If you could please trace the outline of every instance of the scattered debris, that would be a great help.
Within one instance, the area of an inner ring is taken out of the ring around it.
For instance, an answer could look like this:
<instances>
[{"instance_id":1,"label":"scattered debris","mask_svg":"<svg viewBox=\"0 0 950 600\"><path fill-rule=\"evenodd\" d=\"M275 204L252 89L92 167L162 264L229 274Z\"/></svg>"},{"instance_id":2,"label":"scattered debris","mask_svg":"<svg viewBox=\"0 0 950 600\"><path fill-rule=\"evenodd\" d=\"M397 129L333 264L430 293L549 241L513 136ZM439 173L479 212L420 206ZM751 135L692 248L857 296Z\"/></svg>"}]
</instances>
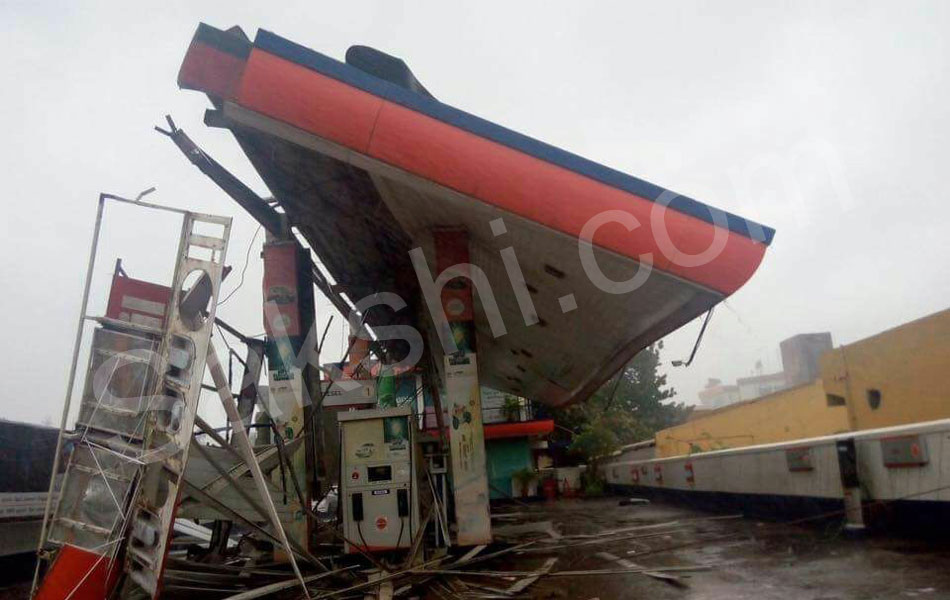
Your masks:
<instances>
[{"instance_id":1,"label":"scattered debris","mask_svg":"<svg viewBox=\"0 0 950 600\"><path fill-rule=\"evenodd\" d=\"M298 584L298 580L294 578L271 584L261 587L229 597L227 600L250 600L267 596L294 587ZM318 580L347 571L354 569L356 567L348 567L335 571L319 574L304 578L304 580L308 586Z\"/></svg>"},{"instance_id":2,"label":"scattered debris","mask_svg":"<svg viewBox=\"0 0 950 600\"><path fill-rule=\"evenodd\" d=\"M413 553L396 568L367 570L355 565L340 568L332 559L326 559L337 566L332 572L304 576L312 598L360 597L382 599L425 597L450 599L459 598L504 599L523 597L528 590L548 579L581 578L626 575L641 575L679 587L686 587L684 577L687 573L709 570L716 565L702 564L647 566L617 555L634 538L643 549L660 550L646 545L642 540L670 538L681 533L696 536L696 526L702 519L664 521L603 530L593 533L561 534L553 521L516 521L498 527L498 540L491 546L481 545L451 553L442 550L419 564L408 566ZM220 592L261 580L262 586L228 596L228 600L249 600L291 593L299 582L283 568L248 565L245 571L238 567L202 565L203 572L185 569L183 562L177 561L168 572L167 582L184 591L204 590ZM522 566L537 552L554 554L527 569ZM615 549L584 553L583 548L612 544ZM594 558L606 561L611 565L606 568L583 562ZM552 594L542 588L536 594ZM527 512L524 517L537 516Z\"/></svg>"},{"instance_id":3,"label":"scattered debris","mask_svg":"<svg viewBox=\"0 0 950 600\"><path fill-rule=\"evenodd\" d=\"M686 586L681 577L657 571L653 571L643 570L643 574L649 577L679 586ZM614 562L622 567L629 569L646 569L643 566L626 559L618 557L607 552L598 552L597 556L609 561Z\"/></svg>"},{"instance_id":4,"label":"scattered debris","mask_svg":"<svg viewBox=\"0 0 950 600\"><path fill-rule=\"evenodd\" d=\"M514 595L523 591L536 582L540 577L549 573L558 559L556 558L549 558L537 572L537 574L525 578L515 583L506 590L506 595Z\"/></svg>"}]
</instances>

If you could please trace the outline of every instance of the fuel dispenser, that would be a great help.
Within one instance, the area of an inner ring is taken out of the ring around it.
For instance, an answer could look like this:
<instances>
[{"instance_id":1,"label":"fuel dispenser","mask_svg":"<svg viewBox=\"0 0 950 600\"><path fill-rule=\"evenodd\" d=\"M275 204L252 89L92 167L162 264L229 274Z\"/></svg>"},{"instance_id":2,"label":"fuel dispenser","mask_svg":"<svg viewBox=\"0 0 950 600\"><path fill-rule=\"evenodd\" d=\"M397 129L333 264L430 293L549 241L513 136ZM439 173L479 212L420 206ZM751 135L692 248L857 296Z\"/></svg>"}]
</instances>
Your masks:
<instances>
[{"instance_id":1,"label":"fuel dispenser","mask_svg":"<svg viewBox=\"0 0 950 600\"><path fill-rule=\"evenodd\" d=\"M346 539L368 551L384 551L410 547L419 525L418 500L415 484L414 428L410 406L394 408L342 412L338 414L341 443L341 495L344 532ZM347 553L357 552L356 548L347 543L344 548Z\"/></svg>"}]
</instances>

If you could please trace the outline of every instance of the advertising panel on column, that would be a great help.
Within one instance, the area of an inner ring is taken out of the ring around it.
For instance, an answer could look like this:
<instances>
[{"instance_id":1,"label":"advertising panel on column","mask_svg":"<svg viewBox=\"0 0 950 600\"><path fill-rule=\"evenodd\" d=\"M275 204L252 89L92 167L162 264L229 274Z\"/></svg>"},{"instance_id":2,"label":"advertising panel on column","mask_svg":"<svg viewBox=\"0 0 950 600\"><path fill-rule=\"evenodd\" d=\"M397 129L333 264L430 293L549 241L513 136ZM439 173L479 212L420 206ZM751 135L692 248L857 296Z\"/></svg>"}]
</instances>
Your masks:
<instances>
[{"instance_id":1,"label":"advertising panel on column","mask_svg":"<svg viewBox=\"0 0 950 600\"><path fill-rule=\"evenodd\" d=\"M263 247L264 272L263 277L264 324L266 336L265 352L267 358L269 390L269 413L278 431L286 444L302 437L307 426L307 407L310 401L304 370L306 357L302 356L303 341L312 322L311 284L301 275L301 250L294 241L268 240ZM306 547L308 525L303 508L297 499L290 495L284 525L288 535ZM291 453L290 460L297 477L307 488L304 493L310 495L310 480L307 463L307 448L302 443Z\"/></svg>"},{"instance_id":2,"label":"advertising panel on column","mask_svg":"<svg viewBox=\"0 0 950 600\"><path fill-rule=\"evenodd\" d=\"M491 543L491 539L488 481L486 470L484 436L481 409L480 389L478 384L476 355L444 356L449 417L450 444L458 545L463 546Z\"/></svg>"}]
</instances>

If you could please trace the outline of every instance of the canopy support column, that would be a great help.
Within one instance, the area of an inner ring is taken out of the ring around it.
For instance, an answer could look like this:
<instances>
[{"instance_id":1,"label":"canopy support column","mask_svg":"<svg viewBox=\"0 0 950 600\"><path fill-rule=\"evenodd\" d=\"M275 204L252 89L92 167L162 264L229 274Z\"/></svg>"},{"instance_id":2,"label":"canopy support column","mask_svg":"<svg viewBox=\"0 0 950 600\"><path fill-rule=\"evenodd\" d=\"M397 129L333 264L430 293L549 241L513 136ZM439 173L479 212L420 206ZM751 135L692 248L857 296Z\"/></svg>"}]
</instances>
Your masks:
<instances>
[{"instance_id":1,"label":"canopy support column","mask_svg":"<svg viewBox=\"0 0 950 600\"><path fill-rule=\"evenodd\" d=\"M469 237L466 229L440 229L432 231L436 262L436 271L440 276L448 269L455 276L440 287L441 306L456 346L456 352L446 352L444 356L445 400L449 418L448 426L457 530L457 545L465 546L491 543L491 527L489 507L489 493L476 354L476 342L472 286L474 273L469 257Z\"/></svg>"}]
</instances>

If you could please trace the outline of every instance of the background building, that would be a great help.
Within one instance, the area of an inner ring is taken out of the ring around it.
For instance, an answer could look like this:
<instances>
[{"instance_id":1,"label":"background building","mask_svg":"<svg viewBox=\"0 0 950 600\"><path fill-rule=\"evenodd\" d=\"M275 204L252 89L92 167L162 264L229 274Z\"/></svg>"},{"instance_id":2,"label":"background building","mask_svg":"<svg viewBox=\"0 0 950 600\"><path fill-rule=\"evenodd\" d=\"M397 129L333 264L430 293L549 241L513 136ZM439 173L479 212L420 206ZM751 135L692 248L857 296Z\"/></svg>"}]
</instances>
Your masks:
<instances>
[{"instance_id":1,"label":"background building","mask_svg":"<svg viewBox=\"0 0 950 600\"><path fill-rule=\"evenodd\" d=\"M826 331L819 333L798 334L781 342L780 347L785 378L788 386L793 387L814 381L820 376L819 359L825 352L832 350L833 346L832 335Z\"/></svg>"},{"instance_id":2,"label":"background building","mask_svg":"<svg viewBox=\"0 0 950 600\"><path fill-rule=\"evenodd\" d=\"M784 372L780 372L769 374L763 374L737 379L737 386L739 394L739 400L744 401L751 400L765 396L787 388L787 385Z\"/></svg>"},{"instance_id":3,"label":"background building","mask_svg":"<svg viewBox=\"0 0 950 600\"><path fill-rule=\"evenodd\" d=\"M780 342L783 371L767 374L763 373L761 361L756 364L756 374L748 377L738 378L735 385L725 384L719 379L709 378L706 387L699 394L700 404L705 408L716 409L742 401L754 400L783 390L800 386L812 382L819 378L821 371L819 363L820 356L833 349L832 335L828 332L797 334Z\"/></svg>"},{"instance_id":4,"label":"background building","mask_svg":"<svg viewBox=\"0 0 950 600\"><path fill-rule=\"evenodd\" d=\"M702 407L712 409L719 408L739 401L739 386L723 384L719 379L710 378L707 382L706 387L698 393Z\"/></svg>"},{"instance_id":5,"label":"background building","mask_svg":"<svg viewBox=\"0 0 950 600\"><path fill-rule=\"evenodd\" d=\"M658 432L655 437L657 458L670 457L705 451L773 443L950 418L950 309L819 354L817 349L830 344L830 334L808 334L791 338L782 344L784 366L794 379L815 371L820 375L814 380L766 395L709 411L680 425ZM753 393L780 382L779 374L738 380L740 395Z\"/></svg>"}]
</instances>

